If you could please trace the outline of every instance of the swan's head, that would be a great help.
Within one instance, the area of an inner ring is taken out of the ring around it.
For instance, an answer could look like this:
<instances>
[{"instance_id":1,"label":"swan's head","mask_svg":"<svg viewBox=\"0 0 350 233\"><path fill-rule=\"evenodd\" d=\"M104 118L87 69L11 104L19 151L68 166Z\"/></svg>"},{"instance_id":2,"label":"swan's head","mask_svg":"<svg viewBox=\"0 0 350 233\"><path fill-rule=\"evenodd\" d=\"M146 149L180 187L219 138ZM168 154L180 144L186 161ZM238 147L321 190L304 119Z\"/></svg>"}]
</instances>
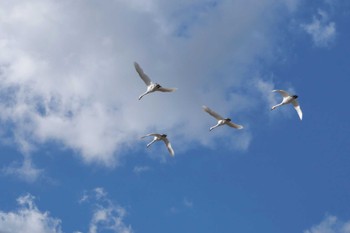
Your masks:
<instances>
[{"instance_id":1,"label":"swan's head","mask_svg":"<svg viewBox=\"0 0 350 233\"><path fill-rule=\"evenodd\" d=\"M168 136L166 134L162 134L162 135L160 136L164 138Z\"/></svg>"},{"instance_id":2,"label":"swan's head","mask_svg":"<svg viewBox=\"0 0 350 233\"><path fill-rule=\"evenodd\" d=\"M293 95L292 97L295 99L299 98L298 97L298 95Z\"/></svg>"},{"instance_id":3,"label":"swan's head","mask_svg":"<svg viewBox=\"0 0 350 233\"><path fill-rule=\"evenodd\" d=\"M224 120L230 122L232 120L229 118L227 118Z\"/></svg>"},{"instance_id":4,"label":"swan's head","mask_svg":"<svg viewBox=\"0 0 350 233\"><path fill-rule=\"evenodd\" d=\"M160 84L156 84L156 88L160 88L162 86Z\"/></svg>"}]
</instances>

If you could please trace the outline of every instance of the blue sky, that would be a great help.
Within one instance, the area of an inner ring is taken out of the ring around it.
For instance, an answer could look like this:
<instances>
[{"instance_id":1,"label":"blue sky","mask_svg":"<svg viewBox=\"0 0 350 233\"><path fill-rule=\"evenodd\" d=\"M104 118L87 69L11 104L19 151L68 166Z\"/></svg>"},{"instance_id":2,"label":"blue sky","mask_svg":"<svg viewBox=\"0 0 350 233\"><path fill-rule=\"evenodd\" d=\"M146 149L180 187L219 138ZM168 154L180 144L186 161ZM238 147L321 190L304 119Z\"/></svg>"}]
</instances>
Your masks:
<instances>
[{"instance_id":1,"label":"blue sky","mask_svg":"<svg viewBox=\"0 0 350 233\"><path fill-rule=\"evenodd\" d=\"M350 63L347 57L350 53L349 39L350 3L345 0L302 1L298 0L220 0L165 1L159 0L74 1L34 0L0 1L0 189L0 233L29 232L82 232L86 233L105 232L127 233L136 232L170 232L311 233L350 233L350 185L350 137L349 108L346 100L349 83ZM138 62L151 79L166 86L179 88L175 93L152 93L139 101L138 97L146 88L133 67L134 60ZM282 100L273 89L283 89L298 94L304 117L301 122L291 105L270 111L271 106ZM225 126L209 131L216 121L202 110L201 105L206 105L245 127L239 131ZM163 143L159 142L146 149L149 139L139 137L152 132L167 133L177 155L170 157Z\"/></svg>"}]
</instances>

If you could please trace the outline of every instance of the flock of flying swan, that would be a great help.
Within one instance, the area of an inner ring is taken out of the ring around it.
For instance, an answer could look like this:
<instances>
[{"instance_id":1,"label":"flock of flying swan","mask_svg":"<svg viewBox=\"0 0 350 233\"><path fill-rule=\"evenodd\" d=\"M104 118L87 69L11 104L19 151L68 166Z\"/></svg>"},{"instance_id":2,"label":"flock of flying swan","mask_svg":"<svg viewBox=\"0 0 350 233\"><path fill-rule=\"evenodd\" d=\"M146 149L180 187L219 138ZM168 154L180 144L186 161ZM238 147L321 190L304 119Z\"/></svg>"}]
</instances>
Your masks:
<instances>
[{"instance_id":1,"label":"flock of flying swan","mask_svg":"<svg viewBox=\"0 0 350 233\"><path fill-rule=\"evenodd\" d=\"M156 91L165 92L174 92L178 88L163 88L160 84L152 82L150 78L145 74L140 66L137 62L134 62L134 66L137 72L146 85L147 87L146 92L139 96L139 101L144 96L151 93ZM302 111L299 104L297 100L298 96L296 95L292 95L287 92L283 90L274 90L271 92L277 92L283 96L282 102L276 105L272 106L271 111L281 106L291 103L294 107L298 114L301 121L302 119ZM243 126L232 122L231 118L225 118L221 116L210 108L206 106L202 106L204 111L206 112L217 120L217 124L209 128L210 131L218 127L223 125L227 125L233 128L238 129L243 129ZM141 137L142 138L153 136L153 140L147 144L147 148L155 142L158 141L163 141L165 144L171 156L176 155L168 139L166 134L151 133Z\"/></svg>"}]
</instances>

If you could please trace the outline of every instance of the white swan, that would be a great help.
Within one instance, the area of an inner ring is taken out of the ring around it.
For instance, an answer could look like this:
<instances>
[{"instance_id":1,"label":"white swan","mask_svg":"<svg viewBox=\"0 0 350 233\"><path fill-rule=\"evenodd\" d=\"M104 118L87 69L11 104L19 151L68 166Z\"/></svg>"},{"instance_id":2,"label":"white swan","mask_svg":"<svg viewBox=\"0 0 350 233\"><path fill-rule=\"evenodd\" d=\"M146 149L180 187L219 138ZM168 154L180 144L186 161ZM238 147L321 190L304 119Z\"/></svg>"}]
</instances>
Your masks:
<instances>
[{"instance_id":1,"label":"white swan","mask_svg":"<svg viewBox=\"0 0 350 233\"><path fill-rule=\"evenodd\" d=\"M167 136L168 135L164 134L151 133L141 137L142 138L144 138L150 136L154 136L153 140L149 143L147 144L147 148L152 144L157 141L158 141L162 140L165 144L171 156L174 156L175 154L173 149L168 139L167 140Z\"/></svg>"},{"instance_id":2,"label":"white swan","mask_svg":"<svg viewBox=\"0 0 350 233\"><path fill-rule=\"evenodd\" d=\"M277 92L281 94L283 98L282 102L276 105L272 106L271 110L273 110L280 106L285 105L291 103L294 107L294 108L297 112L300 119L301 121L303 116L302 111L297 100L295 100L299 97L296 95L291 95L287 92L283 90L274 90L271 92Z\"/></svg>"},{"instance_id":3,"label":"white swan","mask_svg":"<svg viewBox=\"0 0 350 233\"><path fill-rule=\"evenodd\" d=\"M172 92L176 90L178 88L165 88L160 85L157 83L153 83L150 79L143 71L139 64L136 62L134 62L134 65L137 72L141 78L145 83L147 86L147 91L141 95L139 96L139 100L144 96L152 92L158 91L165 92Z\"/></svg>"},{"instance_id":4,"label":"white swan","mask_svg":"<svg viewBox=\"0 0 350 233\"><path fill-rule=\"evenodd\" d=\"M217 127L225 124L231 127L238 129L242 129L244 127L241 125L239 125L232 122L230 118L224 118L206 106L202 106L204 111L208 113L212 116L218 120L218 123L210 128L210 131L216 128Z\"/></svg>"}]
</instances>

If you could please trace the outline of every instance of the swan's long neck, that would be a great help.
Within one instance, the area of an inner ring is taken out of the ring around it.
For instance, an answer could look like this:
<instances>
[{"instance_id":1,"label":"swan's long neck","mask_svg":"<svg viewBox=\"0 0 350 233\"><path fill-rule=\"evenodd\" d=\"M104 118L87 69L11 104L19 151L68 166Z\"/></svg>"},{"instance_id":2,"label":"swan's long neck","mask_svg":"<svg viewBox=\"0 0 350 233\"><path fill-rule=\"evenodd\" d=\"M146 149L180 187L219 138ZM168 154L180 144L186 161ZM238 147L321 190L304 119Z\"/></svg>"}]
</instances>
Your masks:
<instances>
[{"instance_id":1,"label":"swan's long neck","mask_svg":"<svg viewBox=\"0 0 350 233\"><path fill-rule=\"evenodd\" d=\"M147 144L147 148L154 143L157 139L156 138L154 139L149 143Z\"/></svg>"},{"instance_id":2,"label":"swan's long neck","mask_svg":"<svg viewBox=\"0 0 350 233\"><path fill-rule=\"evenodd\" d=\"M273 110L282 105L284 104L282 103L272 106L271 110Z\"/></svg>"},{"instance_id":3,"label":"swan's long neck","mask_svg":"<svg viewBox=\"0 0 350 233\"><path fill-rule=\"evenodd\" d=\"M211 131L220 125L219 123L217 124L216 125L211 127L210 130Z\"/></svg>"},{"instance_id":4,"label":"swan's long neck","mask_svg":"<svg viewBox=\"0 0 350 233\"><path fill-rule=\"evenodd\" d=\"M139 96L139 100L144 96L148 94L149 92L148 91L143 94Z\"/></svg>"}]
</instances>

